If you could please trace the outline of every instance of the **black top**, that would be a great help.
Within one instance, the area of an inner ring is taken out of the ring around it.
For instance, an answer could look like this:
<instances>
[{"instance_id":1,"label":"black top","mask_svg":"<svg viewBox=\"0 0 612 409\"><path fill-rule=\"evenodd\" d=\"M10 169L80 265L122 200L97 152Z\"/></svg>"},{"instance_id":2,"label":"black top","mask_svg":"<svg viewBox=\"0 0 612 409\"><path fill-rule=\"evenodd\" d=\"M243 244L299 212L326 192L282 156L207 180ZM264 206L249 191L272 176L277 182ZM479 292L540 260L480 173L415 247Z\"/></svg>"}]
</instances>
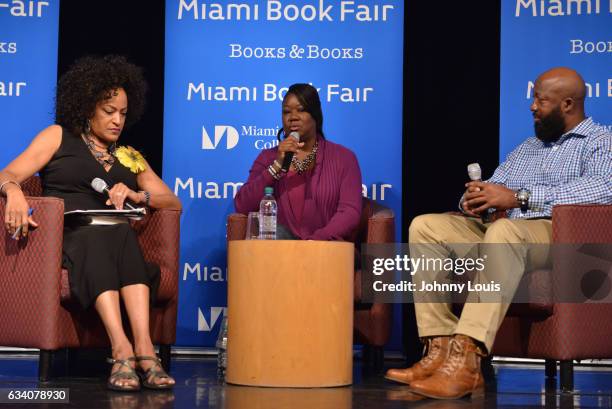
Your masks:
<instances>
[{"instance_id":1,"label":"black top","mask_svg":"<svg viewBox=\"0 0 612 409\"><path fill-rule=\"evenodd\" d=\"M150 286L150 301L154 300L159 283L160 271L158 267L146 262L139 247L137 236L129 224L102 225L86 225L78 223L65 223L64 228L63 253L63 267L68 270L71 292L85 309L91 307L101 293L111 290L117 291L124 286L141 283ZM94 157L81 137L74 135L62 127L62 141L58 150L47 165L40 171L44 196L54 196L64 200L66 211L113 208L104 204L108 195L97 193L91 186L91 182L96 176L106 181L110 187L121 181L133 190L137 190L136 175L117 160L107 173L104 168Z\"/></svg>"},{"instance_id":2,"label":"black top","mask_svg":"<svg viewBox=\"0 0 612 409\"><path fill-rule=\"evenodd\" d=\"M92 180L97 177L102 179L111 187L115 184L121 182L134 191L138 190L135 174L117 160L115 162L108 172L104 168L94 157L81 137L73 135L70 131L62 127L62 141L58 150L53 156L50 161L40 172L43 189L43 196L51 196L63 199L66 212L79 209L83 210L92 209L110 209L114 206L106 206L107 195L98 193L91 187Z\"/></svg>"}]
</instances>

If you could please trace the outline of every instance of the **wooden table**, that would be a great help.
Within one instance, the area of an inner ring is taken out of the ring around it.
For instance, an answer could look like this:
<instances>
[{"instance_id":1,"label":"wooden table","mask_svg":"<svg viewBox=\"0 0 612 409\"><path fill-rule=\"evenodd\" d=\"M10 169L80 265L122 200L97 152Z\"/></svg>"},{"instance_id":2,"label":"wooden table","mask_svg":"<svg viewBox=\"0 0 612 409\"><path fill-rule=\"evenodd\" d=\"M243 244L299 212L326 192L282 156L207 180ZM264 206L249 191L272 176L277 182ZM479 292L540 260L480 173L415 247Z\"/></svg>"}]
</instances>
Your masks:
<instances>
[{"instance_id":1,"label":"wooden table","mask_svg":"<svg viewBox=\"0 0 612 409\"><path fill-rule=\"evenodd\" d=\"M354 244L343 242L264 240L229 241L228 248L228 333L226 382L234 384L258 386L287 387L329 387L352 384L353 292L354 262Z\"/></svg>"},{"instance_id":2,"label":"wooden table","mask_svg":"<svg viewBox=\"0 0 612 409\"><path fill-rule=\"evenodd\" d=\"M308 389L300 388L280 388L250 387L227 385L223 388L224 394L223 409L285 409L289 408L294 409L352 409L352 397L353 389L349 387L329 388L312 388Z\"/></svg>"}]
</instances>

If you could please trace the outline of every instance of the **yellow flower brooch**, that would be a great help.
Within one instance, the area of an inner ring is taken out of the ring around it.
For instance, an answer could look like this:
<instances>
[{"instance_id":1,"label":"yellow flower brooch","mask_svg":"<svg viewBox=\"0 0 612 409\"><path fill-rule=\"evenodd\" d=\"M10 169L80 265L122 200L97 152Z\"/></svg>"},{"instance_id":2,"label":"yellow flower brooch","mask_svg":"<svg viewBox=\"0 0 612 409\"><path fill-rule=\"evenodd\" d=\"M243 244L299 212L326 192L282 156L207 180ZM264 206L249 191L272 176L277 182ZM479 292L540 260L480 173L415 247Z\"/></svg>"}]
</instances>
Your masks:
<instances>
[{"instance_id":1,"label":"yellow flower brooch","mask_svg":"<svg viewBox=\"0 0 612 409\"><path fill-rule=\"evenodd\" d=\"M132 172L136 174L140 173L146 169L146 162L142 154L130 146L120 146L115 150L114 154L121 164L128 168Z\"/></svg>"}]
</instances>

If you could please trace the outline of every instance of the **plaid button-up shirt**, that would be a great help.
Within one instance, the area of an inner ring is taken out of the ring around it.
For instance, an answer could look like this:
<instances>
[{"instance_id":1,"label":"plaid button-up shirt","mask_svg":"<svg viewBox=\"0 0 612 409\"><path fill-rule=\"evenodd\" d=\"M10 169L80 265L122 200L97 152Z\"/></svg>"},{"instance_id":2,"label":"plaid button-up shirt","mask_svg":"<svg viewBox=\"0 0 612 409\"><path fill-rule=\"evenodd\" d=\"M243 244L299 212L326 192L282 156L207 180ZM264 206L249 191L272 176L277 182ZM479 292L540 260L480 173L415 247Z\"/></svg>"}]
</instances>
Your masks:
<instances>
[{"instance_id":1,"label":"plaid button-up shirt","mask_svg":"<svg viewBox=\"0 0 612 409\"><path fill-rule=\"evenodd\" d=\"M602 126L595 124L591 118L587 118L571 130L561 136L557 142L545 143L534 137L529 138L518 146L496 170L493 175L487 182L501 184L512 190L524 188L530 190L529 211L523 212L517 208L510 209L507 216L513 219L524 218L551 217L553 206L561 204L612 204L612 133Z\"/></svg>"}]
</instances>

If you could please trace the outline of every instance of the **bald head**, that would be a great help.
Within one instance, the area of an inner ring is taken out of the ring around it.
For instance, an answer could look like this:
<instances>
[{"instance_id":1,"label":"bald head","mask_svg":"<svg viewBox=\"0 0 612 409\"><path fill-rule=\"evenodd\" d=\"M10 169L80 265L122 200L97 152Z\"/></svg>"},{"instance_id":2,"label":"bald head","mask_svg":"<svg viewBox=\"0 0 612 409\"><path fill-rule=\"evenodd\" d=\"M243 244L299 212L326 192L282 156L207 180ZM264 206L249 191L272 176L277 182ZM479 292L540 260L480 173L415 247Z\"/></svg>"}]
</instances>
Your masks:
<instances>
[{"instance_id":1,"label":"bald head","mask_svg":"<svg viewBox=\"0 0 612 409\"><path fill-rule=\"evenodd\" d=\"M583 108L586 94L586 87L583 79L578 72L572 69L564 67L556 67L541 74L536 81L536 86L538 83L546 91L553 93L561 100L568 98L572 99Z\"/></svg>"},{"instance_id":2,"label":"bald head","mask_svg":"<svg viewBox=\"0 0 612 409\"><path fill-rule=\"evenodd\" d=\"M535 121L536 135L543 140L554 140L563 133L569 131L585 119L584 104L586 93L586 86L584 80L575 70L564 67L557 67L544 72L537 78L534 88L534 100L531 106Z\"/></svg>"}]
</instances>

